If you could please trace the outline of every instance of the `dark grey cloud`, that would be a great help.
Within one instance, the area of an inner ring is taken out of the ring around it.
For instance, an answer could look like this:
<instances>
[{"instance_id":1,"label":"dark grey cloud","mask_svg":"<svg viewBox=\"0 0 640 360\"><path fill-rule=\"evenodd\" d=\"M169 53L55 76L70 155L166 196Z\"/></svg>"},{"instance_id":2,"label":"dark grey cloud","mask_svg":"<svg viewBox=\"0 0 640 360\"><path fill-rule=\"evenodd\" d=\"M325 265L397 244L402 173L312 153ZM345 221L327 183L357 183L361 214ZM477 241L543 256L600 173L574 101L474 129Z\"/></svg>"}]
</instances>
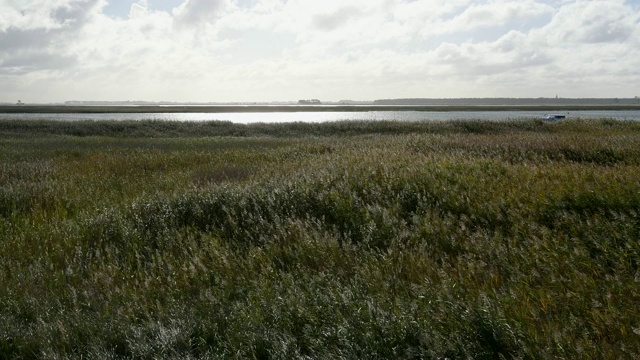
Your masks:
<instances>
[{"instance_id":1,"label":"dark grey cloud","mask_svg":"<svg viewBox=\"0 0 640 360\"><path fill-rule=\"evenodd\" d=\"M634 33L634 27L630 24L621 22L617 22L615 21L606 21L594 24L587 28L585 32L582 35L582 40L588 43L600 43L621 42L626 40Z\"/></svg>"},{"instance_id":2,"label":"dark grey cloud","mask_svg":"<svg viewBox=\"0 0 640 360\"><path fill-rule=\"evenodd\" d=\"M7 54L19 49L28 48L40 48L48 45L52 37L56 36L57 30L52 31L48 31L44 29L36 29L22 30L14 27L10 27L5 31L0 31L0 49L3 53Z\"/></svg>"},{"instance_id":3,"label":"dark grey cloud","mask_svg":"<svg viewBox=\"0 0 640 360\"><path fill-rule=\"evenodd\" d=\"M639 25L639 15L633 9L625 4L613 1L609 3L603 1L597 2L574 3L561 8L558 14L549 26L549 38L558 40L567 43L600 44L625 42L634 36L635 32Z\"/></svg>"},{"instance_id":4,"label":"dark grey cloud","mask_svg":"<svg viewBox=\"0 0 640 360\"><path fill-rule=\"evenodd\" d=\"M77 36L77 32L90 20L92 11L99 4L99 0L71 1L68 5L54 7L49 10L48 18L41 19L43 24L54 24L54 28L40 27L23 29L16 26L11 26L0 32L0 72L12 74L40 70L62 69L76 63L71 55L66 55L65 45L69 43ZM28 9L22 12L28 15Z\"/></svg>"},{"instance_id":5,"label":"dark grey cloud","mask_svg":"<svg viewBox=\"0 0 640 360\"><path fill-rule=\"evenodd\" d=\"M348 23L349 20L362 14L362 10L356 7L346 7L338 9L334 12L328 14L324 14L316 15L312 20L313 26L317 29L325 31L331 31L336 29Z\"/></svg>"},{"instance_id":6,"label":"dark grey cloud","mask_svg":"<svg viewBox=\"0 0 640 360\"><path fill-rule=\"evenodd\" d=\"M13 27L4 31L0 31L0 48L2 51L0 54L0 73L8 73L13 74L45 69L59 68L60 62L58 57L62 56L55 53L55 46L52 50L52 41L60 36L60 30L54 30L48 31L44 29L35 29L21 30Z\"/></svg>"},{"instance_id":7,"label":"dark grey cloud","mask_svg":"<svg viewBox=\"0 0 640 360\"><path fill-rule=\"evenodd\" d=\"M74 57L43 52L33 51L22 51L4 60L0 60L0 73L22 74L37 70L47 69L48 70L53 70L64 69L74 65L78 62Z\"/></svg>"},{"instance_id":8,"label":"dark grey cloud","mask_svg":"<svg viewBox=\"0 0 640 360\"><path fill-rule=\"evenodd\" d=\"M53 10L51 15L53 19L55 19L57 23L62 24L67 26L67 30L77 29L83 26L89 19L91 14L91 10L93 10L99 2L98 0L85 0L87 1L73 2L66 6L62 6Z\"/></svg>"},{"instance_id":9,"label":"dark grey cloud","mask_svg":"<svg viewBox=\"0 0 640 360\"><path fill-rule=\"evenodd\" d=\"M182 26L197 25L208 22L213 22L217 17L221 10L223 10L227 4L227 0L187 0L185 4L181 5L178 11L175 15L175 20L177 24Z\"/></svg>"}]
</instances>

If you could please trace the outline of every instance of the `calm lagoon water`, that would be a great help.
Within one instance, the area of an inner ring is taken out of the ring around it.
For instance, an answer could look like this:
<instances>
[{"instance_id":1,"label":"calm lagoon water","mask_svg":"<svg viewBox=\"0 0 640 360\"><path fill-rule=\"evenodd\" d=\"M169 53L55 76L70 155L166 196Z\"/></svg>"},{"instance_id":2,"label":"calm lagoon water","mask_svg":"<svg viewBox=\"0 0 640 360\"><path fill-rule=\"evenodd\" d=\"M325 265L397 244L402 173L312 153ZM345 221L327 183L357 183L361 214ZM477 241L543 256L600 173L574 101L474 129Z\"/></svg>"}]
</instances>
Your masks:
<instances>
[{"instance_id":1,"label":"calm lagoon water","mask_svg":"<svg viewBox=\"0 0 640 360\"><path fill-rule=\"evenodd\" d=\"M272 123L295 122L323 122L349 120L367 120L372 121L381 120L416 121L465 120L470 120L474 119L499 121L513 119L523 119L542 118L550 112L541 111L363 111L359 112L258 112L208 113L72 113L46 114L0 114L0 120L10 119L21 120L153 120L180 121L208 121L215 120L230 121L234 123ZM569 118L594 119L608 118L622 120L629 120L640 121L640 110L596 111L556 111L552 113L565 115Z\"/></svg>"}]
</instances>

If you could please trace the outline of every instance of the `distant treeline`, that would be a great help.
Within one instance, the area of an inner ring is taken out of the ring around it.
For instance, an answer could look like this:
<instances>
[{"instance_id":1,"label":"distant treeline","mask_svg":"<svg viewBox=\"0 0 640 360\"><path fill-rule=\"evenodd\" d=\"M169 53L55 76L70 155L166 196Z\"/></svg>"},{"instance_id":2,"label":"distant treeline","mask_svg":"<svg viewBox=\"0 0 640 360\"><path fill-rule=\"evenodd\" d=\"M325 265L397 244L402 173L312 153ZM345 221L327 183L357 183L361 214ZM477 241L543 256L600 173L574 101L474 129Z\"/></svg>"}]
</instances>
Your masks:
<instances>
[{"instance_id":1,"label":"distant treeline","mask_svg":"<svg viewBox=\"0 0 640 360\"><path fill-rule=\"evenodd\" d=\"M380 99L374 101L374 105L475 105L621 105L640 104L640 97L632 98L446 98L442 99L438 98L416 98L394 99Z\"/></svg>"}]
</instances>

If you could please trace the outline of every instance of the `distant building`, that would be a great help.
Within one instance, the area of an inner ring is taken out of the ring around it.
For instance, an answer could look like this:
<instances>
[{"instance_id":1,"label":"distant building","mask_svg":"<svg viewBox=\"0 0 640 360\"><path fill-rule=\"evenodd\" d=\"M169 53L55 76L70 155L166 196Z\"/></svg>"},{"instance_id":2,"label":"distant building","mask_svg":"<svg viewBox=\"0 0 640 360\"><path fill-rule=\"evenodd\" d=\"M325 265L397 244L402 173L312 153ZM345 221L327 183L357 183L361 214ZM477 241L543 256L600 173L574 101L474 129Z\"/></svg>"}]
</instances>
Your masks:
<instances>
[{"instance_id":1,"label":"distant building","mask_svg":"<svg viewBox=\"0 0 640 360\"><path fill-rule=\"evenodd\" d=\"M317 105L321 104L321 101L317 99L311 99L309 100L300 100L299 99L298 104L303 105Z\"/></svg>"},{"instance_id":2,"label":"distant building","mask_svg":"<svg viewBox=\"0 0 640 360\"><path fill-rule=\"evenodd\" d=\"M16 105L21 106L25 105L25 103L24 103L20 100L18 100L16 104Z\"/></svg>"}]
</instances>

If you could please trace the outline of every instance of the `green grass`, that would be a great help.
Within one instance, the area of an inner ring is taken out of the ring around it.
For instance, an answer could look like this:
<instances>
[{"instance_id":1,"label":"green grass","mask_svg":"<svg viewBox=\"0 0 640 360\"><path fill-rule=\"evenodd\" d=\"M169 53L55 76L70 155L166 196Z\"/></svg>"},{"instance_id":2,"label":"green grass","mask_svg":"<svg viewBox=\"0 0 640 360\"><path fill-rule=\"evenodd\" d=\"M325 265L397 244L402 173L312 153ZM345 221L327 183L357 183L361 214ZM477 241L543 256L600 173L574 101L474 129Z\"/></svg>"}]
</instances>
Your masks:
<instances>
[{"instance_id":1,"label":"green grass","mask_svg":"<svg viewBox=\"0 0 640 360\"><path fill-rule=\"evenodd\" d=\"M436 122L357 122L235 125L230 123L2 121L0 129L0 358L22 359L39 358L417 358L637 358L640 354L640 129L638 122L570 120L554 123L515 121L502 122L468 121Z\"/></svg>"}]
</instances>

